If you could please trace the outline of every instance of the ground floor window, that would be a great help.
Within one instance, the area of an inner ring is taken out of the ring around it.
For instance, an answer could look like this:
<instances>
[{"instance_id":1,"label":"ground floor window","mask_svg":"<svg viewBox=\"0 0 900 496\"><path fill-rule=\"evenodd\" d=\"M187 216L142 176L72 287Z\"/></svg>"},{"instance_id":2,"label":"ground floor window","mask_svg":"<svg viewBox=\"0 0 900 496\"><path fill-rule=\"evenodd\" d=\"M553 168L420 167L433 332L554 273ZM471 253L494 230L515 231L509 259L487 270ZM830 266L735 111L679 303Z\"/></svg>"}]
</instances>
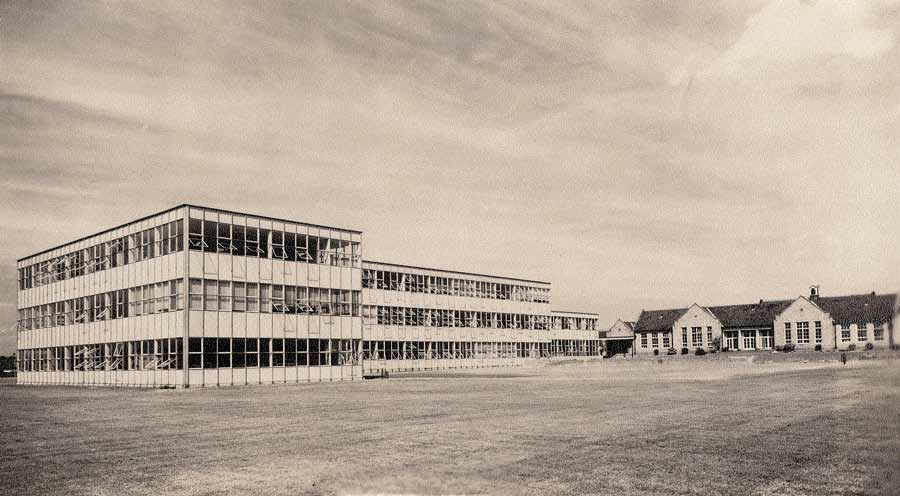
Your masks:
<instances>
[{"instance_id":1,"label":"ground floor window","mask_svg":"<svg viewBox=\"0 0 900 496\"><path fill-rule=\"evenodd\" d=\"M668 333L664 333L662 339L663 347L668 349L671 345L670 341L670 337Z\"/></svg>"},{"instance_id":2,"label":"ground floor window","mask_svg":"<svg viewBox=\"0 0 900 496\"><path fill-rule=\"evenodd\" d=\"M785 342L789 344L792 343L792 329L791 324L790 322L786 322L784 323L785 335Z\"/></svg>"},{"instance_id":3,"label":"ground floor window","mask_svg":"<svg viewBox=\"0 0 900 496\"><path fill-rule=\"evenodd\" d=\"M842 342L849 342L851 339L851 331L849 327L842 327L841 332L841 336Z\"/></svg>"},{"instance_id":4,"label":"ground floor window","mask_svg":"<svg viewBox=\"0 0 900 496\"><path fill-rule=\"evenodd\" d=\"M816 321L815 324L815 342L818 343L822 343L822 326L821 321Z\"/></svg>"},{"instance_id":5,"label":"ground floor window","mask_svg":"<svg viewBox=\"0 0 900 496\"><path fill-rule=\"evenodd\" d=\"M743 347L746 349L756 349L756 330L746 330L742 331L743 337Z\"/></svg>"},{"instance_id":6,"label":"ground floor window","mask_svg":"<svg viewBox=\"0 0 900 496\"><path fill-rule=\"evenodd\" d=\"M658 348L659 346L658 334L655 332L653 332L652 335L652 347L654 348Z\"/></svg>"},{"instance_id":7,"label":"ground floor window","mask_svg":"<svg viewBox=\"0 0 900 496\"><path fill-rule=\"evenodd\" d=\"M865 341L868 339L867 330L866 324L858 324L857 335L857 340L860 341Z\"/></svg>"},{"instance_id":8,"label":"ground floor window","mask_svg":"<svg viewBox=\"0 0 900 496\"><path fill-rule=\"evenodd\" d=\"M642 333L641 336L641 347L644 348L648 348L648 338L647 333Z\"/></svg>"},{"instance_id":9,"label":"ground floor window","mask_svg":"<svg viewBox=\"0 0 900 496\"><path fill-rule=\"evenodd\" d=\"M797 344L807 344L810 342L809 327L809 322L797 322Z\"/></svg>"},{"instance_id":10,"label":"ground floor window","mask_svg":"<svg viewBox=\"0 0 900 496\"><path fill-rule=\"evenodd\" d=\"M884 331L883 327L876 327L874 330L874 340L877 341L883 341L884 339Z\"/></svg>"},{"instance_id":11,"label":"ground floor window","mask_svg":"<svg viewBox=\"0 0 900 496\"><path fill-rule=\"evenodd\" d=\"M702 347L702 327L692 327L691 332L692 330L692 346L697 347Z\"/></svg>"},{"instance_id":12,"label":"ground floor window","mask_svg":"<svg viewBox=\"0 0 900 496\"><path fill-rule=\"evenodd\" d=\"M763 349L770 349L774 347L774 331L770 329L768 330L759 330L760 346Z\"/></svg>"},{"instance_id":13,"label":"ground floor window","mask_svg":"<svg viewBox=\"0 0 900 496\"><path fill-rule=\"evenodd\" d=\"M724 331L725 343L725 347L731 350L735 350L739 349L739 340L738 331Z\"/></svg>"}]
</instances>

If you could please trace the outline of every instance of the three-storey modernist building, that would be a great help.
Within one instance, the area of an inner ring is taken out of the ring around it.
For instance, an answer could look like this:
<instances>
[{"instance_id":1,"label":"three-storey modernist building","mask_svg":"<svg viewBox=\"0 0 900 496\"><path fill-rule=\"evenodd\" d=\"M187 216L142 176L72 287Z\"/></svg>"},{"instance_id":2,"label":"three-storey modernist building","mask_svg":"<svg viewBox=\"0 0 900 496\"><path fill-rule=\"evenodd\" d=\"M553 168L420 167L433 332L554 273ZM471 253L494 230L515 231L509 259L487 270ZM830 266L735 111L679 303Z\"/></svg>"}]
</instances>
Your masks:
<instances>
[{"instance_id":1,"label":"three-storey modernist building","mask_svg":"<svg viewBox=\"0 0 900 496\"><path fill-rule=\"evenodd\" d=\"M550 284L545 282L362 261L361 232L186 204L19 260L18 323L19 384L99 384L137 386L198 386L344 380L360 378L368 371L504 365L555 354L600 355L595 316L579 315L568 326L583 327L583 345L552 347L555 324L550 309Z\"/></svg>"}]
</instances>

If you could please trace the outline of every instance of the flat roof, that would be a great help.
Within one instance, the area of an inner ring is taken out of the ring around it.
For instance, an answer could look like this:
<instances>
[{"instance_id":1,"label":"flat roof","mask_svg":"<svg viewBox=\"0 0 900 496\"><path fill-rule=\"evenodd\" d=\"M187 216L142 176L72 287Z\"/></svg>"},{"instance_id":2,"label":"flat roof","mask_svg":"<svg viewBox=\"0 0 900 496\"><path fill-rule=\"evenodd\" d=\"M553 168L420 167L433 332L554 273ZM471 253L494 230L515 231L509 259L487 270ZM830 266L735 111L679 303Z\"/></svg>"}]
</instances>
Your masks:
<instances>
[{"instance_id":1,"label":"flat roof","mask_svg":"<svg viewBox=\"0 0 900 496\"><path fill-rule=\"evenodd\" d=\"M599 314L591 312L579 312L563 310L551 310L551 314L556 313L563 313L581 315L599 317Z\"/></svg>"},{"instance_id":2,"label":"flat roof","mask_svg":"<svg viewBox=\"0 0 900 496\"><path fill-rule=\"evenodd\" d=\"M365 263L384 265L395 267L423 270L437 271L451 273L481 277L487 277L525 282L531 283L551 285L550 282L518 278L495 275L469 272L429 267L425 267L384 262L363 259L363 263Z\"/></svg>"},{"instance_id":3,"label":"flat roof","mask_svg":"<svg viewBox=\"0 0 900 496\"><path fill-rule=\"evenodd\" d=\"M300 221L284 219L262 215L191 204L185 203L167 209L96 232L49 248L17 259L18 262L44 254L51 251L83 241L87 239L107 233L169 212L183 208L191 208L212 211L234 215L253 217L277 222L281 222L302 224L313 227L344 231L358 234L362 234L362 231L310 223Z\"/></svg>"}]
</instances>

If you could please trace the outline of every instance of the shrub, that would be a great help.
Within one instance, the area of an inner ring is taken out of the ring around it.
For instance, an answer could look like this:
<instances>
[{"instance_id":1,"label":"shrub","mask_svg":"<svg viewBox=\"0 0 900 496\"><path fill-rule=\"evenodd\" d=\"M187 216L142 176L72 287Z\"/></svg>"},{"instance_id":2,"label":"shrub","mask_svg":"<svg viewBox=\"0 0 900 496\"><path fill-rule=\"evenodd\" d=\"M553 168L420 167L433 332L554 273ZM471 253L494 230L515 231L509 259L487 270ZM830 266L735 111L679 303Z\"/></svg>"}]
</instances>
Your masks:
<instances>
[{"instance_id":1,"label":"shrub","mask_svg":"<svg viewBox=\"0 0 900 496\"><path fill-rule=\"evenodd\" d=\"M653 351L653 355L655 356L659 355L659 351L658 349L654 349Z\"/></svg>"},{"instance_id":2,"label":"shrub","mask_svg":"<svg viewBox=\"0 0 900 496\"><path fill-rule=\"evenodd\" d=\"M823 349L821 344L816 344L814 348L815 351L819 352L823 351L821 350Z\"/></svg>"},{"instance_id":3,"label":"shrub","mask_svg":"<svg viewBox=\"0 0 900 496\"><path fill-rule=\"evenodd\" d=\"M874 349L874 347L873 343L866 343L865 348L865 350L870 351Z\"/></svg>"},{"instance_id":4,"label":"shrub","mask_svg":"<svg viewBox=\"0 0 900 496\"><path fill-rule=\"evenodd\" d=\"M855 344L851 344L848 346L848 350L850 351L854 351L856 350L856 346Z\"/></svg>"},{"instance_id":5,"label":"shrub","mask_svg":"<svg viewBox=\"0 0 900 496\"><path fill-rule=\"evenodd\" d=\"M685 347L681 349L681 353L682 355L686 355L689 354L689 349Z\"/></svg>"},{"instance_id":6,"label":"shrub","mask_svg":"<svg viewBox=\"0 0 900 496\"><path fill-rule=\"evenodd\" d=\"M698 356L702 356L706 354L707 352L702 348L697 348L695 351L695 355Z\"/></svg>"},{"instance_id":7,"label":"shrub","mask_svg":"<svg viewBox=\"0 0 900 496\"><path fill-rule=\"evenodd\" d=\"M781 351L786 352L791 352L795 351L796 346L792 343L788 343L783 346Z\"/></svg>"},{"instance_id":8,"label":"shrub","mask_svg":"<svg viewBox=\"0 0 900 496\"><path fill-rule=\"evenodd\" d=\"M670 347L667 351L667 355L677 355L677 351L674 347Z\"/></svg>"},{"instance_id":9,"label":"shrub","mask_svg":"<svg viewBox=\"0 0 900 496\"><path fill-rule=\"evenodd\" d=\"M777 352L779 352L783 351L783 347L780 345L776 345L774 349Z\"/></svg>"},{"instance_id":10,"label":"shrub","mask_svg":"<svg viewBox=\"0 0 900 496\"><path fill-rule=\"evenodd\" d=\"M726 347L723 347L721 351L724 353L724 352L728 352L730 350Z\"/></svg>"}]
</instances>

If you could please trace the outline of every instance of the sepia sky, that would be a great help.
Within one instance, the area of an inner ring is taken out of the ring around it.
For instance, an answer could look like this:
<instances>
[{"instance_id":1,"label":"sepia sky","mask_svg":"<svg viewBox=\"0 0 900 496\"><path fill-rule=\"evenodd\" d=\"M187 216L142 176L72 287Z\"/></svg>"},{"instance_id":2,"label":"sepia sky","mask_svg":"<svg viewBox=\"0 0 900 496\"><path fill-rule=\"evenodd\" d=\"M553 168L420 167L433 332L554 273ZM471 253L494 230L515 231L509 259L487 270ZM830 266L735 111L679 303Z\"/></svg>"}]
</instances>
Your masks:
<instances>
[{"instance_id":1,"label":"sepia sky","mask_svg":"<svg viewBox=\"0 0 900 496\"><path fill-rule=\"evenodd\" d=\"M898 290L900 275L900 0L680 2L275 2L51 2L34 0L0 3L0 330L15 325L15 259L183 202L364 230L364 258L553 281L553 308L599 312L604 328L620 317L635 319L642 308L737 303L806 294L808 284L820 283L823 295ZM14 349L14 332L0 333L0 354Z\"/></svg>"}]
</instances>

